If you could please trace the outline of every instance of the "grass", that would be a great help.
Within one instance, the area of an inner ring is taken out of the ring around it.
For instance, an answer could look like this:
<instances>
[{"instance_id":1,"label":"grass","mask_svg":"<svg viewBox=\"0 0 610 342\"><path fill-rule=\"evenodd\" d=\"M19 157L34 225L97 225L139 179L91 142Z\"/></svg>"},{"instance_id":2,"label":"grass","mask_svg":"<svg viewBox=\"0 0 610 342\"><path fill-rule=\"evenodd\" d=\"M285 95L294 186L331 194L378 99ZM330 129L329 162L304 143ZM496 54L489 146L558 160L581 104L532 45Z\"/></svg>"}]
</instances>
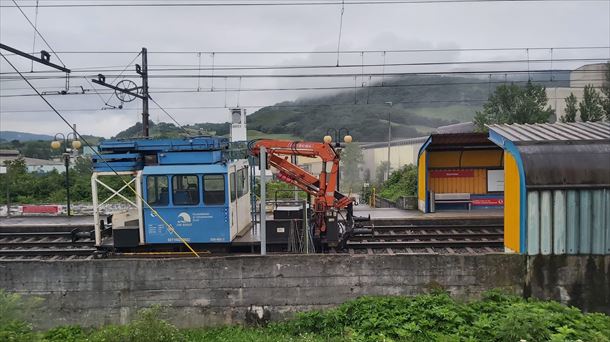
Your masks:
<instances>
[{"instance_id":1,"label":"grass","mask_svg":"<svg viewBox=\"0 0 610 342\"><path fill-rule=\"evenodd\" d=\"M575 341L610 342L610 317L600 313L586 314L575 308L550 301L529 300L495 291L485 293L482 299L468 302L456 300L441 292L410 297L398 296L368 296L349 301L334 309L301 313L291 320L273 323L265 327L252 328L237 326L191 329L180 329L163 319L163 308L155 307L142 310L136 319L125 325L110 325L95 329L85 329L78 326L62 326L43 332L34 332L31 325L23 320L23 298L0 291L0 307L3 318L0 327L0 341L40 341L141 342L221 341L225 342L256 341L260 342L291 341L299 342L430 341L508 341L515 342L521 340L533 341L570 342Z\"/></svg>"}]
</instances>

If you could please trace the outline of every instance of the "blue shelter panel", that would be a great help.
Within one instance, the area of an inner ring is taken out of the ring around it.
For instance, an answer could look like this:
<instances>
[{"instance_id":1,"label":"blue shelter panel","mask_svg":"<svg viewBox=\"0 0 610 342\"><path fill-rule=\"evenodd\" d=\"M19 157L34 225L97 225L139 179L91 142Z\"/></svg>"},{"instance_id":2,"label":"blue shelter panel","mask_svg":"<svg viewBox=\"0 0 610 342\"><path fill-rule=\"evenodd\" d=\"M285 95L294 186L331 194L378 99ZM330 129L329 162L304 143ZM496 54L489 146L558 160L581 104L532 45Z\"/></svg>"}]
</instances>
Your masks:
<instances>
[{"instance_id":1,"label":"blue shelter panel","mask_svg":"<svg viewBox=\"0 0 610 342\"><path fill-rule=\"evenodd\" d=\"M591 198L591 190L580 190L580 200L579 202L580 206L579 210L580 226L580 245L579 250L580 254L587 254L591 253L591 238L592 224L591 205L592 207Z\"/></svg>"},{"instance_id":2,"label":"blue shelter panel","mask_svg":"<svg viewBox=\"0 0 610 342\"><path fill-rule=\"evenodd\" d=\"M596 190L592 190L592 251L591 249L592 254L604 254L605 250L605 216L604 189L598 189Z\"/></svg>"},{"instance_id":3,"label":"blue shelter panel","mask_svg":"<svg viewBox=\"0 0 610 342\"><path fill-rule=\"evenodd\" d=\"M536 255L540 253L540 216L539 193L536 191L529 191L527 195L528 208L527 213L527 254L532 255Z\"/></svg>"},{"instance_id":4,"label":"blue shelter panel","mask_svg":"<svg viewBox=\"0 0 610 342\"><path fill-rule=\"evenodd\" d=\"M579 192L576 190L569 190L567 193L567 218L566 222L567 230L567 254L578 254L579 252L580 229L579 228Z\"/></svg>"},{"instance_id":5,"label":"blue shelter panel","mask_svg":"<svg viewBox=\"0 0 610 342\"><path fill-rule=\"evenodd\" d=\"M553 190L553 250L554 254L566 254L566 201L565 190Z\"/></svg>"},{"instance_id":6,"label":"blue shelter panel","mask_svg":"<svg viewBox=\"0 0 610 342\"><path fill-rule=\"evenodd\" d=\"M605 197L605 235L606 237L605 242L605 246L606 254L610 254L610 189L604 189Z\"/></svg>"}]
</instances>

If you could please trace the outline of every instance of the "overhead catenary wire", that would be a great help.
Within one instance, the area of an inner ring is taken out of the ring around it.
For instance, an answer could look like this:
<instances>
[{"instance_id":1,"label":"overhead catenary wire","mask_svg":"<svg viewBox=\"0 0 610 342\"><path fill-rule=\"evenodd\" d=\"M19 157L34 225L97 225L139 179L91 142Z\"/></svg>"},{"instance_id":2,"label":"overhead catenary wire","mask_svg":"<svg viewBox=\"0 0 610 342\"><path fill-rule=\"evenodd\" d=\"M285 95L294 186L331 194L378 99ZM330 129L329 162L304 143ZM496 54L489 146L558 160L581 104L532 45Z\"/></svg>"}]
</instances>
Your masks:
<instances>
[{"instance_id":1,"label":"overhead catenary wire","mask_svg":"<svg viewBox=\"0 0 610 342\"><path fill-rule=\"evenodd\" d=\"M288 105L289 104L272 104L274 103L263 104L241 105L240 108L261 108L265 107L282 108L310 108L329 107L362 106L366 105L375 106L380 106L385 105L385 102L371 103L366 104L360 103L355 103L351 101L348 103L330 103L308 104L301 104L297 103ZM408 105L419 104L462 103L484 103L490 100L486 98L484 99L464 99L442 100L401 101L393 102L396 104L403 104ZM178 107L168 107L169 110L187 110L226 109L230 107L225 104L224 106L200 106ZM100 110L99 108L83 108L79 109L64 109L63 112L96 112ZM34 113L51 112L48 110L16 110L12 111L5 111L2 113ZM120 111L139 111L139 109L123 109ZM555 100L555 97L549 97L548 100ZM562 100L565 98L557 98Z\"/></svg>"},{"instance_id":2,"label":"overhead catenary wire","mask_svg":"<svg viewBox=\"0 0 610 342\"><path fill-rule=\"evenodd\" d=\"M159 94L175 94L194 93L233 92L262 92L285 91L302 91L345 90L351 90L356 88L356 82L353 86L330 86L324 87L320 86L316 87L312 86L308 87L292 87L270 88L230 88L210 90L199 90L192 88L178 89L180 90L173 89L161 90L163 89L149 91L150 93ZM444 82L430 83L408 84L379 84L369 85L368 88L402 88L406 87L451 86L497 84L504 84L508 81L482 81L480 82ZM48 94L61 96L70 95L93 95L89 91L93 89L95 93L95 88L87 88L82 91L71 93L66 93ZM22 97L29 96L36 96L36 94L3 94L0 98ZM569 80L555 80L551 81L532 81L535 83L555 83L566 82ZM604 78L584 78L580 81L604 81ZM510 82L516 84L528 82L532 80L514 80ZM583 89L584 86L570 87L576 89ZM113 92L104 92L100 94L113 94Z\"/></svg>"},{"instance_id":3,"label":"overhead catenary wire","mask_svg":"<svg viewBox=\"0 0 610 342\"><path fill-rule=\"evenodd\" d=\"M92 146L74 127L35 87L32 83L23 76L22 75L23 80L29 85L56 115L76 134L79 139L83 141L98 158L100 158L113 173L119 177L126 187L130 189L135 195L153 214L159 218L170 232L177 236L180 241L196 256L199 258L200 256L180 234L174 229L172 225L167 222L135 189L121 177L117 171L113 168L100 153L95 150ZM19 72L18 70L5 55L0 52L0 56L16 71Z\"/></svg>"},{"instance_id":4,"label":"overhead catenary wire","mask_svg":"<svg viewBox=\"0 0 610 342\"><path fill-rule=\"evenodd\" d=\"M131 61L131 62L124 67L121 71L109 84L112 84L121 77L126 70L132 65L141 54L141 52L139 52ZM108 103L112 97L112 95L111 94L105 102L104 100L105 105L110 106Z\"/></svg>"},{"instance_id":5,"label":"overhead catenary wire","mask_svg":"<svg viewBox=\"0 0 610 342\"><path fill-rule=\"evenodd\" d=\"M343 19L345 7L345 1L343 0L341 4L339 27L338 38L337 47L336 66L339 67L340 63L340 48L342 32L343 23Z\"/></svg>"},{"instance_id":6,"label":"overhead catenary wire","mask_svg":"<svg viewBox=\"0 0 610 342\"><path fill-rule=\"evenodd\" d=\"M137 2L119 1L110 3L106 2L98 3L84 1L76 3L53 3L40 5L40 7L53 8L85 8L90 7L94 8L101 7L262 7L285 6L335 6L343 3L351 5L410 5L449 4L476 3L540 3L575 2L578 0L372 0L322 1L310 0L272 1L268 0L254 1L241 0L237 1L208 1L190 2L186 1L176 2ZM581 0L579 2L605 2L608 0ZM12 7L14 6L0 5L0 7ZM33 7L33 5L26 5L22 7Z\"/></svg>"},{"instance_id":7,"label":"overhead catenary wire","mask_svg":"<svg viewBox=\"0 0 610 342\"><path fill-rule=\"evenodd\" d=\"M164 113L184 132L188 135L186 136L190 136L190 134L167 110L163 107L153 98L149 95L149 99Z\"/></svg>"},{"instance_id":8,"label":"overhead catenary wire","mask_svg":"<svg viewBox=\"0 0 610 342\"><path fill-rule=\"evenodd\" d=\"M11 0L14 4L14 8L15 6L21 13L35 31L51 51L57 58L60 63L61 63L64 68L66 66L59 56L54 50L37 28L37 25L34 25L29 18L15 0ZM0 6L1 7L7 7L5 6Z\"/></svg>"},{"instance_id":9,"label":"overhead catenary wire","mask_svg":"<svg viewBox=\"0 0 610 342\"><path fill-rule=\"evenodd\" d=\"M32 48L32 53L33 55L36 51L35 50L36 44L37 30L38 18L39 10L38 3L39 5L39 0L36 0L35 16L34 23L34 28ZM32 59L31 64L31 71L34 71L34 62Z\"/></svg>"},{"instance_id":10,"label":"overhead catenary wire","mask_svg":"<svg viewBox=\"0 0 610 342\"><path fill-rule=\"evenodd\" d=\"M390 87L415 87L438 86L473 85L488 84L484 81L476 82L445 82L423 83L410 84L390 83L391 84L379 83L375 84L371 82L371 76L367 74L371 87L387 88ZM353 87L337 86L307 86L305 87L285 87L263 88L241 88L241 91L246 92L269 91L290 91L313 90L331 90L350 89ZM192 87L182 87L160 88L151 87L153 93L189 93L200 92L207 93L227 91L236 91L238 88L218 88L214 90L197 90ZM568 79L556 79L554 75L552 80L534 80L533 83L551 83L568 82ZM502 73L503 80L491 82L493 84L506 84L508 81L508 74ZM604 81L606 78L592 78L581 78L580 81ZM13 88L1 87L5 91L28 90L31 88ZM441 74L436 75L423 75L426 76L436 76L449 79L457 79L457 77L446 77ZM525 83L529 80L512 80L511 83ZM57 89L57 87L46 86L48 87L38 87L38 89ZM97 90L93 87L91 88L86 88L85 92ZM103 92L101 94L111 94L114 92ZM81 91L79 94L84 95L89 94ZM544 71L544 73L552 73L552 71ZM25 95L23 94L9 94L12 95ZM583 87L572 87L575 88L585 88ZM488 78L490 74L485 74ZM496 76L499 74L491 74Z\"/></svg>"},{"instance_id":11,"label":"overhead catenary wire","mask_svg":"<svg viewBox=\"0 0 610 342\"><path fill-rule=\"evenodd\" d=\"M573 62L600 62L605 63L610 61L610 57L600 56L601 57L552 59L544 58L534 60L520 59L492 60L460 61L420 62L385 63L380 64L376 63L368 64L364 64L363 61L359 64L347 64L336 66L327 64L309 65L274 65L242 66L236 65L217 67L192 67L188 65L182 68L178 67L149 68L149 72L159 73L158 75L152 75L149 77L154 77L165 76L160 73L173 71L176 72L197 71L197 75L182 74L178 75L204 78L225 77L214 73L219 70L232 72L236 71L265 70L273 71L278 70L300 70L321 69L338 70L353 69L357 68L361 69L361 74L364 74L364 68L382 68L381 75L383 78L387 67L401 67L444 66L508 64L516 64L527 63L527 72L540 71L530 67L530 63L541 64L545 64L551 62L556 63L560 62L564 63ZM72 74L101 73L114 72L120 69L106 69L102 68L98 69L90 67L89 69L74 70ZM31 75L41 75L37 77L48 77L63 78L65 76L52 76L57 72L53 71L36 71L38 72L28 73L28 77L36 77ZM15 72L4 72L0 74L0 81L12 79L5 75L15 75ZM125 71L133 63L120 70L119 75L106 75L106 77L114 77L115 80L122 76ZM268 77L287 77L292 76L291 74L273 74ZM238 78L242 76L248 77L248 74L235 74L228 76ZM340 73L328 73L329 77L343 75ZM201 71L211 71L210 75L201 74ZM480 70L484 74L494 70ZM89 76L96 78L98 74ZM352 77L354 73L345 76ZM138 77L134 75L127 75L131 77ZM444 73L444 71L438 71L438 73ZM316 74L304 74L306 76Z\"/></svg>"},{"instance_id":12,"label":"overhead catenary wire","mask_svg":"<svg viewBox=\"0 0 610 342\"><path fill-rule=\"evenodd\" d=\"M532 51L555 49L556 50L588 50L609 49L610 46L553 46L539 47L530 46L520 47L500 47L478 48L474 47L454 48L423 48L401 49L367 50L368 49L348 50L341 50L340 54L359 54L363 52L368 53L408 53L431 52L472 52L495 51L525 51L526 48ZM169 50L165 51L160 50L156 51L148 51L148 54L194 54L198 53L207 54L225 54L229 55L238 54L238 55L247 54L255 55L262 54L337 54L337 50L237 50L233 51L229 50L224 51L188 50ZM65 50L56 52L63 54L132 54L137 53L140 51L102 50ZM5 54L9 56L13 54Z\"/></svg>"}]
</instances>

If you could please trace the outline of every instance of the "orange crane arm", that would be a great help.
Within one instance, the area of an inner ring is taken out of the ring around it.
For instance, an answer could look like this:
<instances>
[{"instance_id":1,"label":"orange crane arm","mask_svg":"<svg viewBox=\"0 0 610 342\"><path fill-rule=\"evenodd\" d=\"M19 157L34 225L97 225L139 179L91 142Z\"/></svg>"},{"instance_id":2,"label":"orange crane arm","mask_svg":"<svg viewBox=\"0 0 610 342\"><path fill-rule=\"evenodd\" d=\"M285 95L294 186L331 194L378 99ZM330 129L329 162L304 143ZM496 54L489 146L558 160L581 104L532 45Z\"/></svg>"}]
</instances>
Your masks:
<instances>
[{"instance_id":1,"label":"orange crane arm","mask_svg":"<svg viewBox=\"0 0 610 342\"><path fill-rule=\"evenodd\" d=\"M316 199L315 204L319 211L324 210L328 207L334 207L338 209L346 208L353 201L336 191L338 181L339 165L339 156L330 144L314 142L304 142L281 140L273 140L265 139L254 142L250 149L251 153L255 156L259 156L261 147L265 147L268 154L268 163L280 171L278 178L283 181L292 184L309 193L315 196ZM322 159L322 170L318 178L315 176L292 163L281 156L288 156L293 155ZM331 171L327 172L326 163L332 163Z\"/></svg>"}]
</instances>

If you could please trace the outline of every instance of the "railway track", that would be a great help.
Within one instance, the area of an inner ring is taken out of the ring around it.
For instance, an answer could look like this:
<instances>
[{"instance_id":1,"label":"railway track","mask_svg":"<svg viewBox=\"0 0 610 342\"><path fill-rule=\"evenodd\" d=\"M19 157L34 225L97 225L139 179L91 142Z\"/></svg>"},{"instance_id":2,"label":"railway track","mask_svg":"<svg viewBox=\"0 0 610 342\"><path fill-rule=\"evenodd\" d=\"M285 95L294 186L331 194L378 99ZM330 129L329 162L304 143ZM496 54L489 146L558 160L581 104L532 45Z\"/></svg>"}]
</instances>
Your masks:
<instances>
[{"instance_id":1,"label":"railway track","mask_svg":"<svg viewBox=\"0 0 610 342\"><path fill-rule=\"evenodd\" d=\"M347 242L347 249L350 254L474 254L503 252L503 223L469 223L467 224L415 224L411 225L399 224L389 224L369 226L370 233L355 235Z\"/></svg>"},{"instance_id":2,"label":"railway track","mask_svg":"<svg viewBox=\"0 0 610 342\"><path fill-rule=\"evenodd\" d=\"M37 260L78 259L88 259L94 257L96 250L94 246L94 240L89 232L92 227L85 226L83 227L23 227L0 230L0 259Z\"/></svg>"}]
</instances>

